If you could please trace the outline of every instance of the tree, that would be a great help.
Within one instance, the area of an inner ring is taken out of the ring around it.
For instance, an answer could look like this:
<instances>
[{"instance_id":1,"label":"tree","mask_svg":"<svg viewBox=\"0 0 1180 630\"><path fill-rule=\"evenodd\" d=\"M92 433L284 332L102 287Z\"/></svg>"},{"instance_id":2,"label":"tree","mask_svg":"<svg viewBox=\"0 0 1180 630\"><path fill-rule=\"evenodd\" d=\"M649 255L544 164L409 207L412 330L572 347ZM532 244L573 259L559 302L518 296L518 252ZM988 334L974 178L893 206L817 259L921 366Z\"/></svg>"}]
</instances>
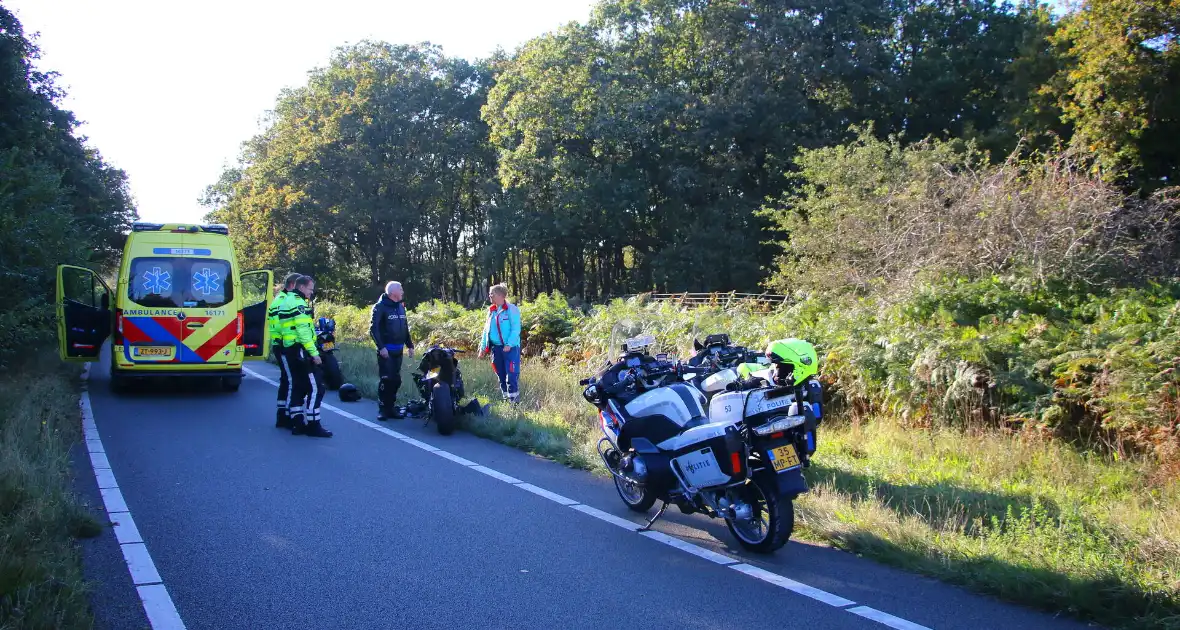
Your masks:
<instances>
[{"instance_id":1,"label":"tree","mask_svg":"<svg viewBox=\"0 0 1180 630\"><path fill-rule=\"evenodd\" d=\"M227 170L218 183L208 188L203 200L211 210L208 218L231 224L243 257L255 264L294 269L320 277L325 290L352 299L367 298L388 279L401 279L412 299L465 299L484 276L475 267L476 253L486 229L486 215L493 198L494 158L487 144L487 131L478 114L491 75L485 66L445 57L435 45L399 46L372 42L339 49L328 66L313 72L307 85L281 95L268 129L245 145L240 166Z\"/></svg>"},{"instance_id":2,"label":"tree","mask_svg":"<svg viewBox=\"0 0 1180 630\"><path fill-rule=\"evenodd\" d=\"M71 113L56 106L63 94L54 84L55 74L35 70L32 63L40 56L36 44L25 36L20 22L0 5L0 126L0 280L4 282L6 298L0 314L0 366L11 357L10 352L46 336L53 320L53 296L57 263L107 266L116 259L135 213L124 173L106 163L99 153L74 134L78 123Z\"/></svg>"},{"instance_id":3,"label":"tree","mask_svg":"<svg viewBox=\"0 0 1180 630\"><path fill-rule=\"evenodd\" d=\"M1099 163L1109 180L1120 181L1132 188L1154 189L1174 183L1180 171L1180 146L1174 141L1180 131L1180 57L1180 5L1171 0L1087 0L1065 20L1054 41L1068 50L1068 63L1064 67L1055 92L1066 119L1075 126L1077 143L1099 155Z\"/></svg>"}]
</instances>

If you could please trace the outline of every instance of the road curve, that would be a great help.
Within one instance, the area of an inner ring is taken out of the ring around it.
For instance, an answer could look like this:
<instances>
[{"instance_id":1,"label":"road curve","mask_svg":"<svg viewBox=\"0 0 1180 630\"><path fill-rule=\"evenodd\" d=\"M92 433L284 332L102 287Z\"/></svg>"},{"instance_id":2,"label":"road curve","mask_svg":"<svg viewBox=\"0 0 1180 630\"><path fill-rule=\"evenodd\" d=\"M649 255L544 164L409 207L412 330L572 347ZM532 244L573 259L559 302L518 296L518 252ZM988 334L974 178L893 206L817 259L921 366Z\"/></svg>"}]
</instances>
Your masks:
<instances>
[{"instance_id":1,"label":"road curve","mask_svg":"<svg viewBox=\"0 0 1180 630\"><path fill-rule=\"evenodd\" d=\"M825 547L793 542L768 559L740 551L721 521L669 512L648 536L631 531L642 520L624 508L609 482L465 433L444 437L412 420L375 424L375 402L341 403L333 393L324 400L345 414L326 409L323 421L337 435L327 440L294 436L273 427L276 369L258 364L236 394L177 386L115 396L108 390L105 363L96 363L89 376L89 400L93 421L91 450L102 450L98 482L84 447L75 459L79 491L99 510L104 502L97 486L117 487L139 533L135 544L116 538L114 527L84 544L86 576L96 583L93 604L98 628L178 628L163 615L149 621L136 592L164 593L186 628L720 628L749 627L851 629L1083 628L1083 624L1005 604ZM124 560L140 539L157 573L144 578L142 558L134 581Z\"/></svg>"}]
</instances>

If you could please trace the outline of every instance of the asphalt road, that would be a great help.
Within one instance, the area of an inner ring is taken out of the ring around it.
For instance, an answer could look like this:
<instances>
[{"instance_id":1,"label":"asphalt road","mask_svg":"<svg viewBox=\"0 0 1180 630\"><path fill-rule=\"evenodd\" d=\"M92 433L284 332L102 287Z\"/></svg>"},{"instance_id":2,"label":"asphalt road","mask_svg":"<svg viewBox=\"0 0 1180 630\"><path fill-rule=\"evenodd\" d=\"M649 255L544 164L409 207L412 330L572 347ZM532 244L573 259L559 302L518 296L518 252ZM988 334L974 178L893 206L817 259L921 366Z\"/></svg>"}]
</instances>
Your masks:
<instances>
[{"instance_id":1,"label":"asphalt road","mask_svg":"<svg viewBox=\"0 0 1180 630\"><path fill-rule=\"evenodd\" d=\"M86 573L95 582L94 607L98 628L150 628L124 557L141 537L159 576L144 577L142 558L134 557L139 584L148 584L149 606L157 611L164 588L186 628L720 628L753 627L826 629L881 628L1081 628L1085 625L1006 604L825 547L793 542L768 559L740 550L721 521L669 512L647 537L622 526L643 521L624 507L609 482L464 433L445 437L418 421L360 422L325 409L324 422L336 435L328 440L294 436L273 427L275 388L263 379L248 377L237 394L189 387L159 387L117 396L108 391L105 363L95 363L89 377L90 402L103 460L110 469L97 483L84 447L75 459L79 490L101 511L98 484L118 487L139 535L123 526L119 541L113 527L84 544ZM343 403L331 392L324 401L360 419L375 420L375 402ZM272 365L252 365L261 376L278 380ZM156 619L155 630L173 626L163 616Z\"/></svg>"}]
</instances>

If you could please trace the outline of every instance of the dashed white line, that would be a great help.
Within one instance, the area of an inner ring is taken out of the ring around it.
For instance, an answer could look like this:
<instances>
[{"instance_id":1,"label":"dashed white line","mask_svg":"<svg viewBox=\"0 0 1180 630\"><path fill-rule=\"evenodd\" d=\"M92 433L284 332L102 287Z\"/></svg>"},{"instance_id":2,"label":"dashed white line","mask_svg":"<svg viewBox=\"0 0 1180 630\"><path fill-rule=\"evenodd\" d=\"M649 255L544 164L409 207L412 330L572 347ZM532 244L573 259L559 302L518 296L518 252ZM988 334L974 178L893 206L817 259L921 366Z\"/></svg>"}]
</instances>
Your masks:
<instances>
[{"instance_id":1,"label":"dashed white line","mask_svg":"<svg viewBox=\"0 0 1180 630\"><path fill-rule=\"evenodd\" d=\"M471 469L492 477L504 482L515 485L523 483L523 481L500 472L481 465L471 466Z\"/></svg>"},{"instance_id":2,"label":"dashed white line","mask_svg":"<svg viewBox=\"0 0 1180 630\"><path fill-rule=\"evenodd\" d=\"M129 512L117 512L115 513L109 513L108 516L114 526L113 528L117 539L120 544L136 543L143 543L143 540Z\"/></svg>"},{"instance_id":3,"label":"dashed white line","mask_svg":"<svg viewBox=\"0 0 1180 630\"><path fill-rule=\"evenodd\" d=\"M856 602L760 568L743 563L738 560L660 532L648 530L640 533L640 535L693 555L814 600L899 630L927 630L931 629L866 606L857 606ZM555 502L602 521L633 532L640 530L638 524L539 487L384 427L331 405L323 403L322 407L348 419L386 434L408 444L440 456L471 469ZM244 373L277 387L277 382L248 368L243 368Z\"/></svg>"},{"instance_id":4,"label":"dashed white line","mask_svg":"<svg viewBox=\"0 0 1180 630\"><path fill-rule=\"evenodd\" d=\"M137 586L137 590L151 626L155 630L183 630L185 626L179 615L167 590L163 584Z\"/></svg>"},{"instance_id":5,"label":"dashed white line","mask_svg":"<svg viewBox=\"0 0 1180 630\"><path fill-rule=\"evenodd\" d=\"M99 489L102 496L105 508L108 513L115 512L129 512L120 490L117 488Z\"/></svg>"},{"instance_id":6,"label":"dashed white line","mask_svg":"<svg viewBox=\"0 0 1180 630\"><path fill-rule=\"evenodd\" d=\"M849 612L899 630L932 630L929 628L909 621L870 607L864 606L858 606L856 607L845 609Z\"/></svg>"},{"instance_id":7,"label":"dashed white line","mask_svg":"<svg viewBox=\"0 0 1180 630\"><path fill-rule=\"evenodd\" d=\"M478 465L476 463L443 450L437 450L432 453L461 465L470 467Z\"/></svg>"},{"instance_id":8,"label":"dashed white line","mask_svg":"<svg viewBox=\"0 0 1180 630\"><path fill-rule=\"evenodd\" d=\"M110 467L109 461L104 453L89 453L93 469L109 469Z\"/></svg>"},{"instance_id":9,"label":"dashed white line","mask_svg":"<svg viewBox=\"0 0 1180 630\"><path fill-rule=\"evenodd\" d=\"M442 450L431 445L409 437L405 437L401 440L406 443L426 451L431 452Z\"/></svg>"},{"instance_id":10,"label":"dashed white line","mask_svg":"<svg viewBox=\"0 0 1180 630\"><path fill-rule=\"evenodd\" d=\"M128 543L120 545L134 584L139 585L161 583L163 582L146 547L143 543Z\"/></svg>"},{"instance_id":11,"label":"dashed white line","mask_svg":"<svg viewBox=\"0 0 1180 630\"><path fill-rule=\"evenodd\" d=\"M521 482L517 487L565 506L573 506L579 502L531 484Z\"/></svg>"},{"instance_id":12,"label":"dashed white line","mask_svg":"<svg viewBox=\"0 0 1180 630\"><path fill-rule=\"evenodd\" d=\"M99 489L112 489L118 487L114 477L113 471L108 468L104 469L95 468L94 471Z\"/></svg>"},{"instance_id":13,"label":"dashed white line","mask_svg":"<svg viewBox=\"0 0 1180 630\"><path fill-rule=\"evenodd\" d=\"M729 568L770 583L796 593L816 600L835 607L843 608L857 603L847 599L807 585L763 569L742 563L730 566Z\"/></svg>"},{"instance_id":14,"label":"dashed white line","mask_svg":"<svg viewBox=\"0 0 1180 630\"><path fill-rule=\"evenodd\" d=\"M740 561L698 546L666 534L656 531L649 530L640 533L643 536L655 540L669 546L721 565L731 565Z\"/></svg>"},{"instance_id":15,"label":"dashed white line","mask_svg":"<svg viewBox=\"0 0 1180 630\"><path fill-rule=\"evenodd\" d=\"M150 625L153 630L185 630L185 626L168 592L126 504L99 436L87 387L90 364L86 364L82 374L83 385L79 403L85 440L92 467L108 518L112 523L115 536Z\"/></svg>"},{"instance_id":16,"label":"dashed white line","mask_svg":"<svg viewBox=\"0 0 1180 630\"><path fill-rule=\"evenodd\" d=\"M640 525L633 522L590 506L583 504L569 506L573 509L603 521L633 532L640 530Z\"/></svg>"}]
</instances>

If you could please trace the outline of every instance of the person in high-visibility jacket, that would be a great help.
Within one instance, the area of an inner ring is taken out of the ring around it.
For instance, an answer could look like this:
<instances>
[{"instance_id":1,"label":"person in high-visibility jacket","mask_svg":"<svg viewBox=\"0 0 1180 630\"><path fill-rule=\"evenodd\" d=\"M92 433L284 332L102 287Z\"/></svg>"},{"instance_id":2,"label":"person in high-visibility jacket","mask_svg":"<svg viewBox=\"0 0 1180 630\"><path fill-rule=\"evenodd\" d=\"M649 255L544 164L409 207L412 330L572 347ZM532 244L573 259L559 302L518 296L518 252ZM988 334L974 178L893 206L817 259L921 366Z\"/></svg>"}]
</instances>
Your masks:
<instances>
[{"instance_id":1,"label":"person in high-visibility jacket","mask_svg":"<svg viewBox=\"0 0 1180 630\"><path fill-rule=\"evenodd\" d=\"M322 399L316 390L317 384L313 374L313 365L319 365L321 361L316 345L310 306L308 302L314 291L314 280L309 276L303 275L295 282L295 290L289 297L279 315L284 355L291 371L291 399L292 405L289 409L293 434L315 437L330 437L334 434L322 427L317 401ZM310 404L305 413L306 403Z\"/></svg>"},{"instance_id":2,"label":"person in high-visibility jacket","mask_svg":"<svg viewBox=\"0 0 1180 630\"><path fill-rule=\"evenodd\" d=\"M271 347L271 352L275 357L280 367L280 382L278 391L276 420L275 427L280 428L291 429L291 420L289 416L291 375L283 353L282 332L279 315L291 293L295 291L295 283L302 274L296 273L290 273L284 280L283 285L272 301L269 309L267 318Z\"/></svg>"}]
</instances>

